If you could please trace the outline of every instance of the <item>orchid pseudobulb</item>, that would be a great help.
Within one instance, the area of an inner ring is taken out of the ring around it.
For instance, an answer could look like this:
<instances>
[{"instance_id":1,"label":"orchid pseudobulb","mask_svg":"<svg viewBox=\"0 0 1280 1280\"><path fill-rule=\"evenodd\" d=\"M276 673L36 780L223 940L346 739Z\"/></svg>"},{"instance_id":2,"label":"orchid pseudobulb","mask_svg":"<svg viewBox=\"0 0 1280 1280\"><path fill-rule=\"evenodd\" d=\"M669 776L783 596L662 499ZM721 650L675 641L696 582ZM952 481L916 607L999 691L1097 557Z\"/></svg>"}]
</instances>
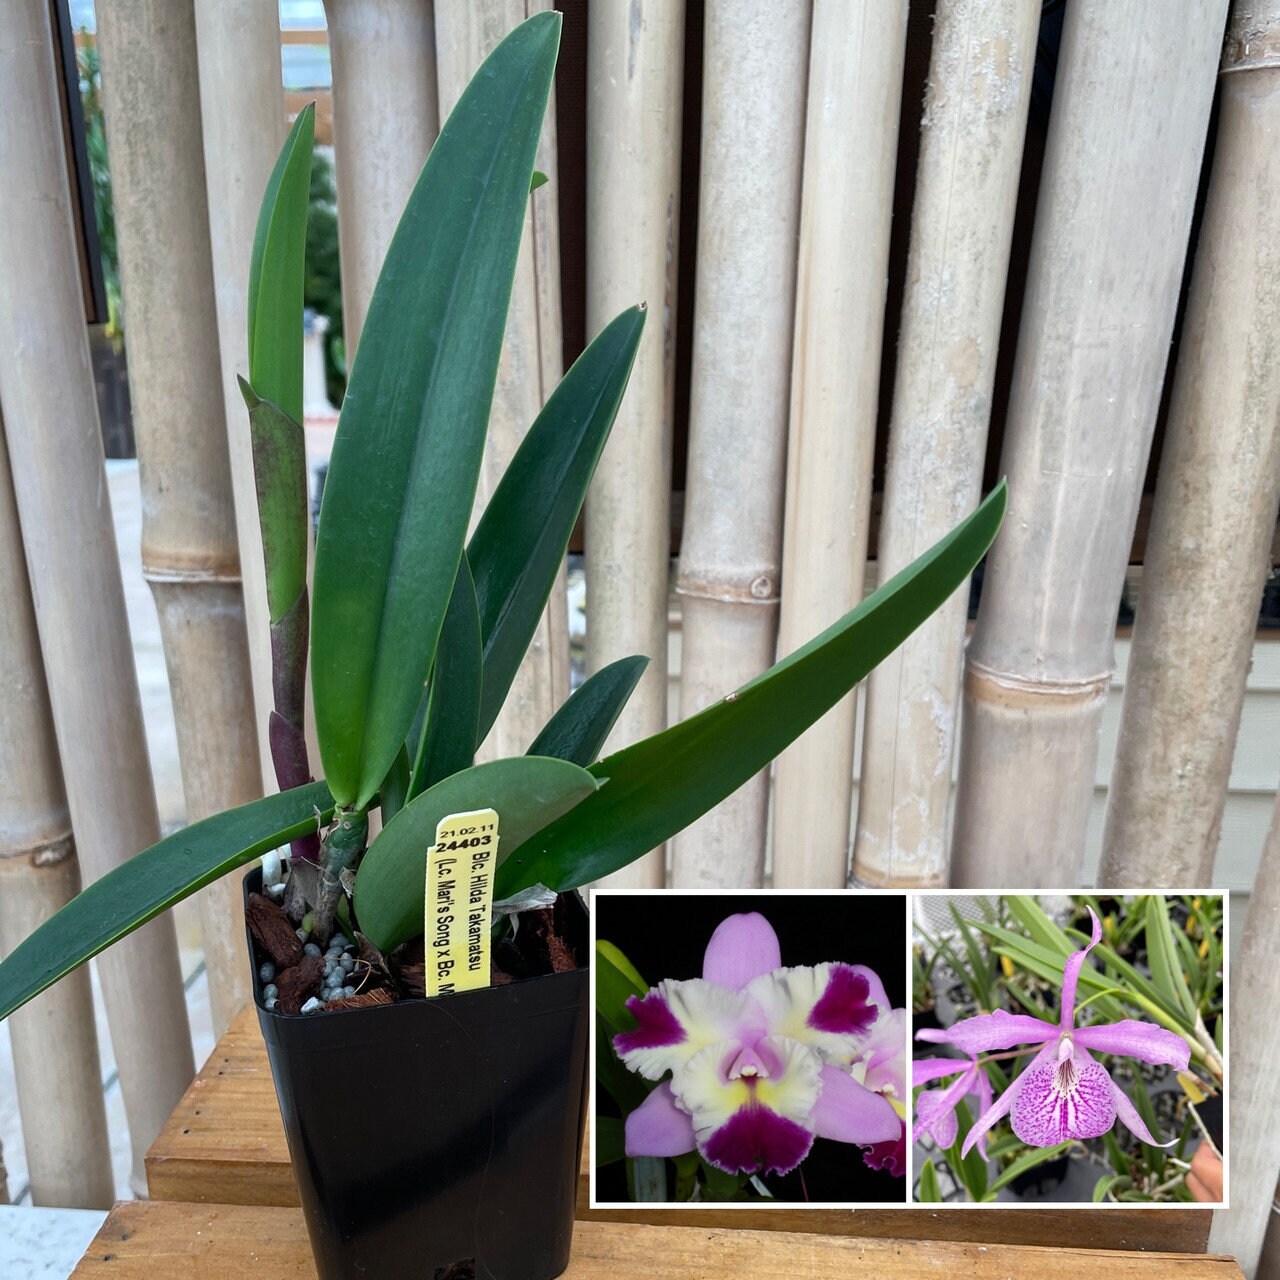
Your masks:
<instances>
[{"instance_id":1,"label":"orchid pseudobulb","mask_svg":"<svg viewBox=\"0 0 1280 1280\"><path fill-rule=\"evenodd\" d=\"M728 1173L791 1172L808 1154L816 1136L868 1147L867 1163L901 1176L904 1127L890 1099L905 1097L905 1011L891 1009L881 981L868 967L838 963L782 968L778 937L763 915L755 912L730 916L717 927L708 945L701 979L663 981L642 998L633 996L626 1002L638 1026L613 1038L621 1062L648 1080L664 1080L626 1120L626 1151L629 1156L676 1156L697 1149L707 1162Z\"/></svg>"},{"instance_id":2,"label":"orchid pseudobulb","mask_svg":"<svg viewBox=\"0 0 1280 1280\"><path fill-rule=\"evenodd\" d=\"M1090 944L1069 956L1064 965L1058 1026L1028 1015L1014 1015L1001 1010L963 1020L944 1031L924 1030L917 1033L917 1040L949 1044L968 1056L968 1062L952 1058L924 1060L913 1065L913 1085L961 1072L957 1080L941 1091L926 1091L917 1098L914 1137L929 1132L942 1147L954 1142L956 1134L955 1107L966 1092L979 1089L983 1109L966 1137L962 1150L966 1155L1004 1115L1009 1115L1014 1134L1028 1146L1045 1147L1071 1140L1099 1137L1111 1129L1117 1118L1145 1144L1162 1146L1145 1126L1134 1105L1090 1051L1131 1057L1153 1065L1168 1065L1185 1072L1191 1051L1182 1036L1145 1022L1130 1019L1084 1027L1075 1027L1075 998L1080 973L1089 952L1101 939L1101 924L1091 908L1092 932ZM1031 1062L994 1103L978 1054L1020 1046L1041 1045Z\"/></svg>"}]
</instances>

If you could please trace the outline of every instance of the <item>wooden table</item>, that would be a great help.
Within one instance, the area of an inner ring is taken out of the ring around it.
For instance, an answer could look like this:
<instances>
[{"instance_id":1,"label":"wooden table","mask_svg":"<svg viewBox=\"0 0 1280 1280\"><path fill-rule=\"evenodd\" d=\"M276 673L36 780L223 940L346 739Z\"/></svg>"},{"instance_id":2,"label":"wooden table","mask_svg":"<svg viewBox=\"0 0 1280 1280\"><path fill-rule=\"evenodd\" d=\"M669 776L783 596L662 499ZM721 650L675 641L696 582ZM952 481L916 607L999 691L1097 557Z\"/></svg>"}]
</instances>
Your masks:
<instances>
[{"instance_id":1,"label":"wooden table","mask_svg":"<svg viewBox=\"0 0 1280 1280\"><path fill-rule=\"evenodd\" d=\"M870 1275L895 1280L921 1280L949 1273L970 1280L1003 1280L1007 1277L1056 1280L1073 1268L1103 1272L1118 1280L1242 1280L1233 1260L1204 1256L1210 1215L1196 1210L810 1210L794 1207L769 1209L591 1210L584 1154L572 1263L565 1280L642 1278L649 1280L728 1277L779 1280ZM176 1109L145 1159L151 1201L117 1204L74 1274L75 1280L201 1280L216 1274L268 1280L313 1280L315 1274L256 1014L251 1008L237 1018Z\"/></svg>"},{"instance_id":2,"label":"wooden table","mask_svg":"<svg viewBox=\"0 0 1280 1280\"><path fill-rule=\"evenodd\" d=\"M155 1200L292 1207L299 1203L256 1011L248 1009L238 1018L188 1090L147 1155L146 1171L150 1194ZM796 1207L751 1209L590 1210L586 1150L580 1175L577 1217L581 1221L818 1233L834 1236L973 1241L1202 1254L1207 1243L1211 1215L1205 1210L1147 1209L1064 1210L1016 1209L810 1210Z\"/></svg>"}]
</instances>

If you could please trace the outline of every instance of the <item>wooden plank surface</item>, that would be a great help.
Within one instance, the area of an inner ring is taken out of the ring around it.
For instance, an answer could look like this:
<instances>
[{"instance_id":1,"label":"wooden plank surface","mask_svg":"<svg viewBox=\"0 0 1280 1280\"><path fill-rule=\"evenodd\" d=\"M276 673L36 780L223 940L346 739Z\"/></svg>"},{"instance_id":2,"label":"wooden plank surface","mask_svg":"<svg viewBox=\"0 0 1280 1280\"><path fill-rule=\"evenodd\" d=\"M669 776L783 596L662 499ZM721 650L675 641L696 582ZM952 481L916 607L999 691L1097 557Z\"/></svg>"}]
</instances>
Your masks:
<instances>
[{"instance_id":1,"label":"wooden plank surface","mask_svg":"<svg viewBox=\"0 0 1280 1280\"><path fill-rule=\"evenodd\" d=\"M872 1275L890 1280L932 1280L947 1274L971 1280L1060 1280L1062 1275L1106 1274L1110 1280L1241 1280L1242 1272L1231 1259L1199 1255L894 1240L586 1222L577 1225L567 1280L674 1280L752 1277L756 1280L835 1280ZM115 1205L71 1280L204 1280L209 1276L239 1275L267 1280L312 1280L316 1276L300 1210L133 1201Z\"/></svg>"},{"instance_id":2,"label":"wooden plank surface","mask_svg":"<svg viewBox=\"0 0 1280 1280\"><path fill-rule=\"evenodd\" d=\"M297 1206L298 1198L256 1012L251 1008L240 1015L198 1075L148 1153L145 1166L152 1199L224 1205ZM824 1210L787 1207L750 1209L592 1210L589 1206L587 1155L585 1149L578 1190L578 1219L598 1223L817 1233L834 1236L1088 1247L1094 1249L1204 1253L1211 1217L1207 1210L1145 1209L1068 1210L1058 1209Z\"/></svg>"}]
</instances>

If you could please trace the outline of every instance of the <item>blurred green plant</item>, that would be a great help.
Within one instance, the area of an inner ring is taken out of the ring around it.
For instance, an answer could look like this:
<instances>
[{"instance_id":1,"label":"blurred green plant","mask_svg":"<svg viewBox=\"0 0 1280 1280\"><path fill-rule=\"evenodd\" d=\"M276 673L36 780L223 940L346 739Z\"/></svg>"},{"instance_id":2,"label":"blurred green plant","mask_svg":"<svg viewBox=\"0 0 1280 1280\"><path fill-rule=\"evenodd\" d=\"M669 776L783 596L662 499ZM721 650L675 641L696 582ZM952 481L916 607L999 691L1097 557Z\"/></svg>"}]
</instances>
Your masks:
<instances>
[{"instance_id":1,"label":"blurred green plant","mask_svg":"<svg viewBox=\"0 0 1280 1280\"><path fill-rule=\"evenodd\" d=\"M118 347L123 337L123 313L109 163L101 94L101 71L99 54L96 44L86 41L77 50L76 56L85 132L86 151L91 180L103 281L108 313L106 333Z\"/></svg>"},{"instance_id":2,"label":"blurred green plant","mask_svg":"<svg viewBox=\"0 0 1280 1280\"><path fill-rule=\"evenodd\" d=\"M939 995L957 997L962 1008L1056 1019L1055 993L1062 985L1065 960L1089 938L1081 927L1091 907L1102 922L1102 940L1079 973L1077 1014L1108 1023L1137 1016L1183 1038L1192 1063L1187 1073L1151 1067L1101 1053L1097 1054L1126 1085L1141 1119L1153 1133L1160 1127L1152 1087L1177 1076L1176 1143L1166 1150L1108 1132L1097 1139L1030 1148L1005 1128L989 1139L985 1161L976 1148L961 1154L974 1119L964 1100L957 1107L958 1130L954 1143L942 1149L926 1135L920 1139L928 1154L916 1169L915 1199L990 1201L1017 1179L1065 1155L1090 1162L1096 1168L1093 1201L1149 1203L1187 1202L1185 1146L1197 1136L1213 1142L1196 1108L1223 1090L1223 901L1220 895L1107 897L1074 895L1067 927L1056 925L1034 897L973 898L985 919L967 920L950 904L957 942L917 929L917 954L913 960L913 1007L924 1008ZM1035 1048L1024 1048L981 1063L997 1096L1007 1088L1022 1059L1033 1057ZM934 1056L938 1045L917 1045L916 1057Z\"/></svg>"},{"instance_id":3,"label":"blurred green plant","mask_svg":"<svg viewBox=\"0 0 1280 1280\"><path fill-rule=\"evenodd\" d=\"M313 152L308 205L304 291L304 306L329 319L329 328L324 339L327 391L331 402L340 408L347 383L339 251L339 227L334 169L326 148L317 145Z\"/></svg>"}]
</instances>

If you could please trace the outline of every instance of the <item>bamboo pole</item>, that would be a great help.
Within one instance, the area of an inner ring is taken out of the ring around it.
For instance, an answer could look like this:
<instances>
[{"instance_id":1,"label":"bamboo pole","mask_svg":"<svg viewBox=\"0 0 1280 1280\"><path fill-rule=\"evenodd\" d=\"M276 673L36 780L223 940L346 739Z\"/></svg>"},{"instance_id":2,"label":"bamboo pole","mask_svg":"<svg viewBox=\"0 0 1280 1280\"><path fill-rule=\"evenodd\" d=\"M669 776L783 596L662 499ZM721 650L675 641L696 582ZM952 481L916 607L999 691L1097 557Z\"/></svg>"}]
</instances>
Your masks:
<instances>
[{"instance_id":1,"label":"bamboo pole","mask_svg":"<svg viewBox=\"0 0 1280 1280\"><path fill-rule=\"evenodd\" d=\"M247 323L249 266L260 203L286 131L281 77L279 16L275 6L254 0L196 0L195 9L203 147L206 169L212 180L207 185L208 218L225 416L257 734L259 775L266 790L277 789L266 730L267 713L273 704L269 618L248 417L236 377L248 375Z\"/></svg>"},{"instance_id":2,"label":"bamboo pole","mask_svg":"<svg viewBox=\"0 0 1280 1280\"><path fill-rule=\"evenodd\" d=\"M1241 945L1232 960L1229 1010L1230 1106L1227 1156L1230 1210L1214 1210L1209 1242L1209 1251L1234 1256L1248 1279L1261 1274L1257 1269L1280 1175L1280 1154L1273 1137L1280 1129L1280 1078L1274 1066L1280 1058L1280 1020L1275 1015L1275 975L1280 962L1280 799L1279 795L1250 897ZM1280 50L1270 41L1262 42L1275 56Z\"/></svg>"},{"instance_id":3,"label":"bamboo pole","mask_svg":"<svg viewBox=\"0 0 1280 1280\"><path fill-rule=\"evenodd\" d=\"M778 654L789 655L860 600L865 577L885 301L907 18L906 0L814 0L791 385ZM845 887L848 873L856 695L852 692L777 758L773 808L773 886L780 888Z\"/></svg>"},{"instance_id":4,"label":"bamboo pole","mask_svg":"<svg viewBox=\"0 0 1280 1280\"><path fill-rule=\"evenodd\" d=\"M808 2L782 6L763 0L710 0L706 6L700 201L686 505L678 581L684 615L680 711L685 718L767 669L775 657L782 532L782 517L810 19ZM764 772L672 841L672 884L681 887L757 886L763 879L769 776Z\"/></svg>"},{"instance_id":5,"label":"bamboo pole","mask_svg":"<svg viewBox=\"0 0 1280 1280\"><path fill-rule=\"evenodd\" d=\"M1222 63L1220 110L1211 183L1197 253L1145 558L1141 600L1133 636L1116 757L1109 794L1099 885L1179 886L1210 883L1217 846L1280 495L1280 160L1280 0L1251 0L1234 8Z\"/></svg>"},{"instance_id":6,"label":"bamboo pole","mask_svg":"<svg viewBox=\"0 0 1280 1280\"><path fill-rule=\"evenodd\" d=\"M194 821L248 802L262 794L218 347L200 111L189 106L192 87L198 80L192 0L119 0L100 4L98 20L116 232L125 305L133 419L137 435L143 510L142 562L157 608L173 703L188 820ZM239 877L226 877L203 889L197 898L215 1031L221 1035L251 998Z\"/></svg>"},{"instance_id":7,"label":"bamboo pole","mask_svg":"<svg viewBox=\"0 0 1280 1280\"><path fill-rule=\"evenodd\" d=\"M371 295L394 230L439 128L433 8L431 0L324 0L332 65L335 162L339 215L339 243L343 293L344 337L348 366L353 358Z\"/></svg>"},{"instance_id":8,"label":"bamboo pole","mask_svg":"<svg viewBox=\"0 0 1280 1280\"><path fill-rule=\"evenodd\" d=\"M887 581L958 523L979 500L1040 12L1040 0L940 0L936 10L928 89L923 121L877 555L879 581ZM947 877L947 829L968 593L962 589L868 677L854 857L854 880L867 885L943 885Z\"/></svg>"},{"instance_id":9,"label":"bamboo pole","mask_svg":"<svg viewBox=\"0 0 1280 1280\"><path fill-rule=\"evenodd\" d=\"M670 562L670 504L685 19L685 0L661 0L640 10L636 21L623 5L597 5L589 8L587 329L593 335L624 307L643 300L650 312L628 388L586 502L585 549L589 618L585 663L589 674L628 654L646 654L650 664L613 730L607 752L662 731L667 725L667 645ZM662 846L602 882L615 889L661 887L665 870Z\"/></svg>"},{"instance_id":10,"label":"bamboo pole","mask_svg":"<svg viewBox=\"0 0 1280 1280\"><path fill-rule=\"evenodd\" d=\"M988 560L982 603L966 662L963 733L953 846L955 884L989 887L1032 883L1045 888L1079 884L1101 717L1112 674L1115 620L1168 353L1223 31L1227 0L1187 0L1176 23L1153 23L1145 7L1081 0L1067 9L1003 450L1011 497L1002 532Z\"/></svg>"},{"instance_id":11,"label":"bamboo pole","mask_svg":"<svg viewBox=\"0 0 1280 1280\"><path fill-rule=\"evenodd\" d=\"M552 179L530 196L502 352L484 460L477 493L476 514L484 507L528 429L559 380L563 369L555 107L549 108L537 151L536 167ZM562 569L504 706L477 756L481 760L522 755L568 694L569 656L566 572ZM499 41L524 19L552 7L550 0L436 0L436 43L441 119L446 119L474 71Z\"/></svg>"},{"instance_id":12,"label":"bamboo pole","mask_svg":"<svg viewBox=\"0 0 1280 1280\"><path fill-rule=\"evenodd\" d=\"M6 691L0 706L0 954L6 954L79 891L79 875L48 699L6 450L0 438L0 596L6 603L0 614L0 688ZM89 974L82 968L13 1016L10 1024L16 1082L33 1204L59 1207L108 1208L115 1196Z\"/></svg>"},{"instance_id":13,"label":"bamboo pole","mask_svg":"<svg viewBox=\"0 0 1280 1280\"><path fill-rule=\"evenodd\" d=\"M158 838L158 823L105 479L76 254L46 0L16 0L0 25L0 173L22 174L22 181L5 183L0 200L0 396L26 556L34 587L37 622L72 823L86 880L97 878ZM143 1156L195 1072L172 917L165 914L102 954L98 962L132 1143L134 1186L144 1191Z\"/></svg>"}]
</instances>

